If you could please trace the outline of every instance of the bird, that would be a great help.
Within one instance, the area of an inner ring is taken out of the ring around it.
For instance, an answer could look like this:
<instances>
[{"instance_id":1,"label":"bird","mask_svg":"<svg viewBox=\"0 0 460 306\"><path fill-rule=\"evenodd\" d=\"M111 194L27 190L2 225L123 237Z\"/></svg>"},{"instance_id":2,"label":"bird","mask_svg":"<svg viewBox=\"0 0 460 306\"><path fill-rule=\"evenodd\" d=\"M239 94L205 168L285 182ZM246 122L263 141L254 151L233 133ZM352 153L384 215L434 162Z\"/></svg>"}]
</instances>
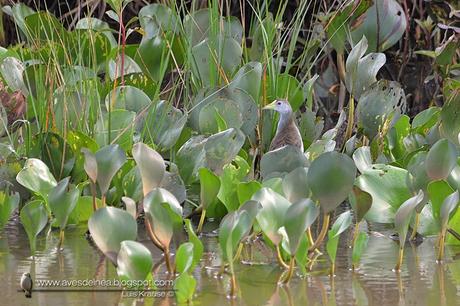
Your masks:
<instances>
[{"instance_id":1,"label":"bird","mask_svg":"<svg viewBox=\"0 0 460 306\"><path fill-rule=\"evenodd\" d=\"M23 274L20 281L20 285L24 292L25 292L25 296L28 298L31 298L32 293L33 283L30 273L23 273Z\"/></svg>"},{"instance_id":2,"label":"bird","mask_svg":"<svg viewBox=\"0 0 460 306\"><path fill-rule=\"evenodd\" d=\"M279 119L275 136L270 144L269 151L272 151L287 145L291 145L298 148L303 152L303 144L301 135L299 130L295 122L294 114L292 109L288 101L281 99L277 99L263 108L265 110L274 110L280 114L280 118Z\"/></svg>"}]
</instances>

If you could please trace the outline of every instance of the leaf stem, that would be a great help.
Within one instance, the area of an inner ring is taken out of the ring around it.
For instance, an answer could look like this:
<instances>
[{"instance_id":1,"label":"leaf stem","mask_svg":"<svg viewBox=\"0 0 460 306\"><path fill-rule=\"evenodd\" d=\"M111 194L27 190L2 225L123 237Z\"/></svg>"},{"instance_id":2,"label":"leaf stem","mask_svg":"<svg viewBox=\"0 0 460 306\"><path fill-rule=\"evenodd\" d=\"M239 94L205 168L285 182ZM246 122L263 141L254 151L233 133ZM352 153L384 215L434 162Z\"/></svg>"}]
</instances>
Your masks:
<instances>
[{"instance_id":1,"label":"leaf stem","mask_svg":"<svg viewBox=\"0 0 460 306\"><path fill-rule=\"evenodd\" d=\"M278 243L276 246L276 248L277 258L278 262L281 266L285 268L289 268L290 267L286 264L281 255L281 253L280 248Z\"/></svg>"},{"instance_id":2,"label":"leaf stem","mask_svg":"<svg viewBox=\"0 0 460 306\"><path fill-rule=\"evenodd\" d=\"M437 260L438 262L442 262L444 255L445 244L446 228L444 227L441 231L440 238L439 236L438 253Z\"/></svg>"},{"instance_id":3,"label":"leaf stem","mask_svg":"<svg viewBox=\"0 0 460 306\"><path fill-rule=\"evenodd\" d=\"M164 256L167 269L169 273L173 273L174 270L172 266L170 258L170 254L169 247L165 247L164 250Z\"/></svg>"},{"instance_id":4,"label":"leaf stem","mask_svg":"<svg viewBox=\"0 0 460 306\"><path fill-rule=\"evenodd\" d=\"M63 245L64 237L64 229L60 229L59 242L57 248L59 250L60 250L62 245Z\"/></svg>"},{"instance_id":5,"label":"leaf stem","mask_svg":"<svg viewBox=\"0 0 460 306\"><path fill-rule=\"evenodd\" d=\"M283 284L287 284L290 280L292 277L294 272L295 262L295 256L291 256L290 263L288 269L288 271L286 276L282 282Z\"/></svg>"},{"instance_id":6,"label":"leaf stem","mask_svg":"<svg viewBox=\"0 0 460 306\"><path fill-rule=\"evenodd\" d=\"M400 245L399 250L398 261L394 269L395 269L395 271L399 272L401 268L402 263L404 254L404 247Z\"/></svg>"},{"instance_id":7,"label":"leaf stem","mask_svg":"<svg viewBox=\"0 0 460 306\"><path fill-rule=\"evenodd\" d=\"M237 291L236 278L234 273L232 273L231 276L231 288L230 295L231 297L235 297Z\"/></svg>"},{"instance_id":8,"label":"leaf stem","mask_svg":"<svg viewBox=\"0 0 460 306\"><path fill-rule=\"evenodd\" d=\"M164 250L165 248L158 239L155 235L152 228L151 224L147 216L146 215L144 219L145 221L145 225L149 236L152 241L159 249Z\"/></svg>"},{"instance_id":9,"label":"leaf stem","mask_svg":"<svg viewBox=\"0 0 460 306\"><path fill-rule=\"evenodd\" d=\"M206 209L203 209L201 213L201 215L197 229L197 233L200 233L202 230L202 226L203 226L206 214Z\"/></svg>"},{"instance_id":10,"label":"leaf stem","mask_svg":"<svg viewBox=\"0 0 460 306\"><path fill-rule=\"evenodd\" d=\"M308 251L310 252L313 251L319 247L324 239L328 230L330 219L330 214L328 213L324 213L324 217L321 231L316 240L313 244L309 249Z\"/></svg>"},{"instance_id":11,"label":"leaf stem","mask_svg":"<svg viewBox=\"0 0 460 306\"><path fill-rule=\"evenodd\" d=\"M348 106L348 115L347 126L345 134L344 143L350 138L353 130L354 122L354 98L352 94L350 94Z\"/></svg>"},{"instance_id":12,"label":"leaf stem","mask_svg":"<svg viewBox=\"0 0 460 306\"><path fill-rule=\"evenodd\" d=\"M420 221L420 213L416 212L415 217L414 225L410 238L410 240L414 240L416 236L418 228Z\"/></svg>"}]
</instances>

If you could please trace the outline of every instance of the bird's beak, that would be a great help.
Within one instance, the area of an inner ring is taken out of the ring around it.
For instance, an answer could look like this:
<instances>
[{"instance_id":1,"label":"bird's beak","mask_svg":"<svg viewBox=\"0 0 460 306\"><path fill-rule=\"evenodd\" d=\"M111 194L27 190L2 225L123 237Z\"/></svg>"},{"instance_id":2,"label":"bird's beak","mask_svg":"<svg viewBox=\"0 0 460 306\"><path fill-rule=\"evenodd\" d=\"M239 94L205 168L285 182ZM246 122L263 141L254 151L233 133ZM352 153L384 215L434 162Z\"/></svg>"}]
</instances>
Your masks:
<instances>
[{"instance_id":1,"label":"bird's beak","mask_svg":"<svg viewBox=\"0 0 460 306\"><path fill-rule=\"evenodd\" d=\"M271 103L262 108L264 110L271 110L275 109L276 103L277 101L276 100Z\"/></svg>"}]
</instances>

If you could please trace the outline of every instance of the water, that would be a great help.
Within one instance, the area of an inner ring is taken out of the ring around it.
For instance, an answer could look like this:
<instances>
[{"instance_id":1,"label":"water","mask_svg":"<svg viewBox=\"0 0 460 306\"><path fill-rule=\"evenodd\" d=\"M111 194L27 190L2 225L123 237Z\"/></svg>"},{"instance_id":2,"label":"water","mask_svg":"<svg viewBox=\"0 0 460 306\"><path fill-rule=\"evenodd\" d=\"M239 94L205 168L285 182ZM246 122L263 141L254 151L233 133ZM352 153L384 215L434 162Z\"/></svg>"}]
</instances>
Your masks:
<instances>
[{"instance_id":1,"label":"water","mask_svg":"<svg viewBox=\"0 0 460 306\"><path fill-rule=\"evenodd\" d=\"M398 247L396 243L387 237L393 232L385 227L378 228L372 227L368 246L364 252L359 270L351 272L351 250L347 245L350 235L344 235L341 240L338 251L335 277L328 276L326 258L316 266L314 275L304 278L294 277L289 286L278 286L277 282L283 271L278 267L270 249L260 242L255 242L245 247L242 254L243 261L250 264L236 264L236 270L239 293L237 299L228 299L229 285L229 277L217 278L215 274L219 271L220 261L217 237L203 237L205 251L200 268L195 269L194 276L197 280L197 290L193 305L200 305L387 305L460 305L460 247L446 247L446 261L442 264L436 264L435 238L426 238L422 244L417 247L407 244L404 263L400 274L392 271L397 257ZM0 305L175 305L175 298L130 298L120 291L74 292L55 292L47 291L33 292L32 299L26 299L23 292L18 292L20 276L25 272L31 272L36 285L38 280L59 280L116 279L116 269L108 259L101 257L101 253L84 238L85 226L67 228L63 251L57 252L58 232L41 233L37 241L37 253L34 260L30 257L27 237L21 226L14 219L0 234ZM166 279L167 275L161 262L162 254L152 245L140 226L139 240L151 250L156 263L156 278ZM161 296L173 294L166 291L155 293Z\"/></svg>"}]
</instances>

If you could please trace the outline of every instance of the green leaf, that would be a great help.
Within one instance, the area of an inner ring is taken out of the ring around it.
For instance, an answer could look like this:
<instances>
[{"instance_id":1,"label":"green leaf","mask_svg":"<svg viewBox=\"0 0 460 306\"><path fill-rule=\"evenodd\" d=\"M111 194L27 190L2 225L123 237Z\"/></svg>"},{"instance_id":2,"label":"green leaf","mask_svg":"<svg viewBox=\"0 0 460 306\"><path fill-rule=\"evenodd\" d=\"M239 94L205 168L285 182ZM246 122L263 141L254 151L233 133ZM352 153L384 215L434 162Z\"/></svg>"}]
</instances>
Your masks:
<instances>
[{"instance_id":1,"label":"green leaf","mask_svg":"<svg viewBox=\"0 0 460 306\"><path fill-rule=\"evenodd\" d=\"M352 191L349 196L349 201L355 213L356 217L356 222L358 223L364 218L366 214L370 209L372 205L372 197L368 192L364 191L359 188L355 186L354 186Z\"/></svg>"},{"instance_id":2,"label":"green leaf","mask_svg":"<svg viewBox=\"0 0 460 306\"><path fill-rule=\"evenodd\" d=\"M68 219L68 224L77 224L83 222L87 222L93 213L93 208L92 203L93 199L92 196L80 196L78 199L75 209L73 210ZM98 207L102 207L102 203L100 199L96 198L96 203Z\"/></svg>"},{"instance_id":3,"label":"green leaf","mask_svg":"<svg viewBox=\"0 0 460 306\"><path fill-rule=\"evenodd\" d=\"M359 233L355 241L353 246L352 257L352 262L354 266L358 265L362 254L367 245L369 238L369 236L364 232L359 232Z\"/></svg>"},{"instance_id":4,"label":"green leaf","mask_svg":"<svg viewBox=\"0 0 460 306\"><path fill-rule=\"evenodd\" d=\"M459 192L458 190L446 197L442 204L440 214L441 220L441 224L443 228L446 228L450 217L452 213L457 207L459 203Z\"/></svg>"},{"instance_id":5,"label":"green leaf","mask_svg":"<svg viewBox=\"0 0 460 306\"><path fill-rule=\"evenodd\" d=\"M296 202L309 197L310 195L310 190L308 186L307 180L308 172L308 168L304 167L299 167L294 170L288 174L284 177L282 182L283 192L286 198L292 203Z\"/></svg>"},{"instance_id":6,"label":"green leaf","mask_svg":"<svg viewBox=\"0 0 460 306\"><path fill-rule=\"evenodd\" d=\"M139 113L146 110L151 104L151 100L142 90L132 86L118 86L108 93L105 98L105 103L106 109L112 111L116 109L121 109L134 112Z\"/></svg>"},{"instance_id":7,"label":"green leaf","mask_svg":"<svg viewBox=\"0 0 460 306\"><path fill-rule=\"evenodd\" d=\"M303 199L296 202L289 206L286 212L284 219L284 227L286 231L289 241L289 251L291 256L295 255L298 249L301 240L305 235L307 228L310 227L317 217L319 213L319 209L317 209L316 205L309 199Z\"/></svg>"},{"instance_id":8,"label":"green leaf","mask_svg":"<svg viewBox=\"0 0 460 306\"><path fill-rule=\"evenodd\" d=\"M67 224L68 219L70 215L75 208L77 204L78 200L80 196L80 190L74 186L69 186L70 176L60 181L55 188L50 191L48 199L48 203L51 211L59 224L61 230L65 228Z\"/></svg>"},{"instance_id":9,"label":"green leaf","mask_svg":"<svg viewBox=\"0 0 460 306\"><path fill-rule=\"evenodd\" d=\"M428 184L427 189L428 194L431 202L432 208L432 212L433 216L439 223L441 226L441 209L443 205L444 200L450 195L454 193L454 189L445 181L433 181Z\"/></svg>"},{"instance_id":10,"label":"green leaf","mask_svg":"<svg viewBox=\"0 0 460 306\"><path fill-rule=\"evenodd\" d=\"M356 166L358 169L360 173L364 173L366 170L371 168L372 164L372 160L371 151L369 146L363 146L358 148L354 151L352 156Z\"/></svg>"},{"instance_id":11,"label":"green leaf","mask_svg":"<svg viewBox=\"0 0 460 306\"><path fill-rule=\"evenodd\" d=\"M175 295L176 298L178 303L185 303L191 301L193 297L195 290L197 282L196 281L192 276L187 273L183 273L176 278L174 283Z\"/></svg>"},{"instance_id":12,"label":"green leaf","mask_svg":"<svg viewBox=\"0 0 460 306\"><path fill-rule=\"evenodd\" d=\"M176 144L187 121L188 115L181 110L176 108L171 104L165 101L161 101L150 108L150 109L144 122L143 131L144 135L143 140L152 140L158 148L164 151L171 149Z\"/></svg>"},{"instance_id":13,"label":"green leaf","mask_svg":"<svg viewBox=\"0 0 460 306\"><path fill-rule=\"evenodd\" d=\"M336 152L327 152L322 154L312 162L308 172L307 182L315 199L317 199L324 212L328 213L332 211L345 200L352 189L356 174L356 168L352 159L346 155Z\"/></svg>"},{"instance_id":14,"label":"green leaf","mask_svg":"<svg viewBox=\"0 0 460 306\"><path fill-rule=\"evenodd\" d=\"M23 226L27 234L29 241L32 256L34 255L36 247L36 236L43 230L46 225L48 221L48 214L45 207L43 202L39 200L35 200L28 203L21 209L20 214L20 219Z\"/></svg>"},{"instance_id":15,"label":"green leaf","mask_svg":"<svg viewBox=\"0 0 460 306\"><path fill-rule=\"evenodd\" d=\"M229 89L238 88L248 93L253 99L257 104L259 101L260 94L262 75L262 64L259 62L248 62L238 70L229 86Z\"/></svg>"},{"instance_id":16,"label":"green leaf","mask_svg":"<svg viewBox=\"0 0 460 306\"><path fill-rule=\"evenodd\" d=\"M363 16L363 21L351 33L354 41L358 40L365 35L369 41L369 51L383 51L396 44L405 32L407 23L404 11L398 2L394 0L380 0L375 2L366 12Z\"/></svg>"},{"instance_id":17,"label":"green leaf","mask_svg":"<svg viewBox=\"0 0 460 306\"><path fill-rule=\"evenodd\" d=\"M340 215L336 220L331 228L328 233L328 240L326 245L326 249L329 257L332 263L335 263L336 256L339 239L340 234L346 230L351 224L352 220L351 211L346 211Z\"/></svg>"},{"instance_id":18,"label":"green leaf","mask_svg":"<svg viewBox=\"0 0 460 306\"><path fill-rule=\"evenodd\" d=\"M49 170L49 169L40 159L31 158L27 159L22 170L17 174L16 179L18 183L30 190L38 194L45 200L48 198L48 194L57 184L55 179Z\"/></svg>"},{"instance_id":19,"label":"green leaf","mask_svg":"<svg viewBox=\"0 0 460 306\"><path fill-rule=\"evenodd\" d=\"M218 177L207 168L202 168L199 170L200 184L200 196L201 204L204 211L206 209L217 200L217 195L218 195L221 184L219 177Z\"/></svg>"},{"instance_id":20,"label":"green leaf","mask_svg":"<svg viewBox=\"0 0 460 306\"><path fill-rule=\"evenodd\" d=\"M7 187L7 189L3 191L0 191L0 230L4 229L3 228L7 223L12 213L18 206L20 199L19 193L14 191L11 195Z\"/></svg>"},{"instance_id":21,"label":"green leaf","mask_svg":"<svg viewBox=\"0 0 460 306\"><path fill-rule=\"evenodd\" d=\"M237 191L240 183L249 172L250 168L246 161L240 156L236 156L234 162L235 163L230 163L224 166L222 175L220 177L220 189L217 196L220 201L224 204L228 211L232 211L237 210L240 204Z\"/></svg>"},{"instance_id":22,"label":"green leaf","mask_svg":"<svg viewBox=\"0 0 460 306\"><path fill-rule=\"evenodd\" d=\"M254 194L259 190L262 188L262 184L260 182L256 181L250 181L248 182L239 182L237 185L237 193L239 204L241 205L251 199Z\"/></svg>"},{"instance_id":23,"label":"green leaf","mask_svg":"<svg viewBox=\"0 0 460 306\"><path fill-rule=\"evenodd\" d=\"M358 126L369 139L373 139L383 128L384 124L395 116L399 115L401 111L405 109L406 105L406 100L404 91L399 83L392 81L380 80L373 84L360 96L356 110L358 119Z\"/></svg>"},{"instance_id":24,"label":"green leaf","mask_svg":"<svg viewBox=\"0 0 460 306\"><path fill-rule=\"evenodd\" d=\"M98 209L97 211L93 213L91 217L88 221L88 228L95 243L98 247L112 262L117 263L117 256L120 249L120 243L126 240L136 240L137 236L137 224L135 220L128 212L114 207L107 206Z\"/></svg>"},{"instance_id":25,"label":"green leaf","mask_svg":"<svg viewBox=\"0 0 460 306\"><path fill-rule=\"evenodd\" d=\"M116 142L118 144L126 151L130 150L132 146L135 120L136 114L133 112L121 109L116 109L99 117L94 127L95 131L95 139L98 145L101 147L109 143L109 132L110 134L110 143ZM109 129L109 117L110 119L110 132Z\"/></svg>"},{"instance_id":26,"label":"green leaf","mask_svg":"<svg viewBox=\"0 0 460 306\"><path fill-rule=\"evenodd\" d=\"M165 247L169 247L174 231L182 221L182 208L176 198L168 191L162 188L155 188L146 195L143 201L143 205L146 216L148 217L151 223L153 232L160 242Z\"/></svg>"},{"instance_id":27,"label":"green leaf","mask_svg":"<svg viewBox=\"0 0 460 306\"><path fill-rule=\"evenodd\" d=\"M95 159L97 164L97 178L96 180L98 184L102 194L106 194L109 189L111 181L115 175L122 166L126 161L126 157L125 153L118 144L106 146L97 151L95 155Z\"/></svg>"},{"instance_id":28,"label":"green leaf","mask_svg":"<svg viewBox=\"0 0 460 306\"><path fill-rule=\"evenodd\" d=\"M120 250L117 257L117 273L119 277L123 280L135 280L142 281L146 279L151 272L153 266L153 262L151 253L147 247L142 244L138 242L126 240L121 242L120 246Z\"/></svg>"},{"instance_id":29,"label":"green leaf","mask_svg":"<svg viewBox=\"0 0 460 306\"><path fill-rule=\"evenodd\" d=\"M235 158L242 147L244 143L245 139L244 134L238 129L231 128L224 131L210 136L207 140L204 146L205 156L205 166L209 169L215 173L219 175L221 173L223 166L231 162Z\"/></svg>"},{"instance_id":30,"label":"green leaf","mask_svg":"<svg viewBox=\"0 0 460 306\"><path fill-rule=\"evenodd\" d=\"M199 238L197 236L193 230L191 222L188 218L184 220L185 223L189 241L193 244L193 260L192 265L193 267L197 265L200 261L204 250L203 244Z\"/></svg>"},{"instance_id":31,"label":"green leaf","mask_svg":"<svg viewBox=\"0 0 460 306\"><path fill-rule=\"evenodd\" d=\"M381 67L386 63L386 55L382 53L371 53L365 56L364 55L368 46L366 37L364 35L360 42L355 46L354 46L349 55L346 62L346 74L345 81L348 91L353 94L356 99L360 98L361 94L365 92L371 85L377 81L376 76Z\"/></svg>"},{"instance_id":32,"label":"green leaf","mask_svg":"<svg viewBox=\"0 0 460 306\"><path fill-rule=\"evenodd\" d=\"M449 140L444 138L437 141L431 148L428 153L426 157L425 163L426 167L426 171L429 177L433 180L439 180L446 179L457 163L458 152L454 144L452 144Z\"/></svg>"},{"instance_id":33,"label":"green leaf","mask_svg":"<svg viewBox=\"0 0 460 306\"><path fill-rule=\"evenodd\" d=\"M400 206L395 215L395 220L394 222L396 231L398 232L400 246L403 247L405 243L408 229L411 218L418 204L422 201L424 196L423 191L420 191L418 194L412 197L407 200Z\"/></svg>"},{"instance_id":34,"label":"green leaf","mask_svg":"<svg viewBox=\"0 0 460 306\"><path fill-rule=\"evenodd\" d=\"M329 231L328 235L333 238L337 237L346 230L350 226L352 222L352 218L351 211L348 211L344 212L339 215Z\"/></svg>"},{"instance_id":35,"label":"green leaf","mask_svg":"<svg viewBox=\"0 0 460 306\"><path fill-rule=\"evenodd\" d=\"M143 143L136 143L133 147L132 155L136 163L139 168L142 179L143 191L144 196L148 194L153 189L160 186L162 180L165 174L165 164L163 159L161 155L147 145Z\"/></svg>"},{"instance_id":36,"label":"green leaf","mask_svg":"<svg viewBox=\"0 0 460 306\"><path fill-rule=\"evenodd\" d=\"M288 200L272 190L268 188L263 188L253 195L252 200L257 201L262 205L262 209L258 213L256 218L259 225L266 236L270 239L273 244L277 245L281 242L281 238L282 238L278 232L279 228L285 224L284 217L288 208L291 204Z\"/></svg>"},{"instance_id":37,"label":"green leaf","mask_svg":"<svg viewBox=\"0 0 460 306\"><path fill-rule=\"evenodd\" d=\"M372 206L366 214L365 216L366 220L373 222L386 223L392 223L394 218L394 214L404 201L405 201L412 196L406 184L407 170L389 165L379 164L374 164L371 169L366 170L363 174L356 179L356 186L362 190L370 194L372 198Z\"/></svg>"},{"instance_id":38,"label":"green leaf","mask_svg":"<svg viewBox=\"0 0 460 306\"><path fill-rule=\"evenodd\" d=\"M289 173L300 167L306 167L308 164L307 158L305 156L299 149L293 146L289 145L280 148L276 150L265 153L262 157L260 164L260 169L261 175L264 180L275 177L281 177L288 173Z\"/></svg>"},{"instance_id":39,"label":"green leaf","mask_svg":"<svg viewBox=\"0 0 460 306\"><path fill-rule=\"evenodd\" d=\"M188 273L192 272L193 268L194 268L193 263L193 254L194 244L190 242L185 242L187 243L182 243L177 250L175 258L176 268L176 269L179 274Z\"/></svg>"}]
</instances>

